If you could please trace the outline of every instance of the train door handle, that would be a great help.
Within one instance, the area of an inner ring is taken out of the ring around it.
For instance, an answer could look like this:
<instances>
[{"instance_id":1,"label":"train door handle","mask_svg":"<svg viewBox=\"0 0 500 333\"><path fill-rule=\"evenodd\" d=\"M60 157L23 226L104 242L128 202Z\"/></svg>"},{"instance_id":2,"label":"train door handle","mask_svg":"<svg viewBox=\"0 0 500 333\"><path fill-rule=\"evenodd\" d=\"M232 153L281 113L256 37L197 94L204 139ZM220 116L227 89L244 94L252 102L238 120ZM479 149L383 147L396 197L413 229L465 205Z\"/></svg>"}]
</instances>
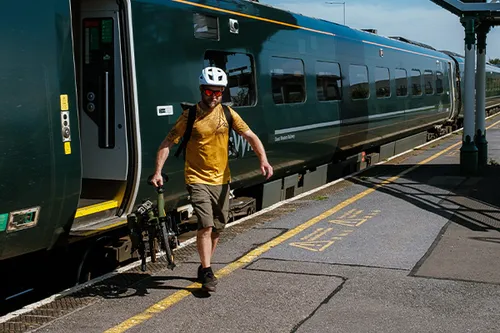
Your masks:
<instances>
[{"instance_id":1,"label":"train door handle","mask_svg":"<svg viewBox=\"0 0 500 333\"><path fill-rule=\"evenodd\" d=\"M105 140L105 148L109 148L110 147L109 142L109 72L105 71L105 105L104 116L105 122L104 126L105 126L104 130Z\"/></svg>"}]
</instances>

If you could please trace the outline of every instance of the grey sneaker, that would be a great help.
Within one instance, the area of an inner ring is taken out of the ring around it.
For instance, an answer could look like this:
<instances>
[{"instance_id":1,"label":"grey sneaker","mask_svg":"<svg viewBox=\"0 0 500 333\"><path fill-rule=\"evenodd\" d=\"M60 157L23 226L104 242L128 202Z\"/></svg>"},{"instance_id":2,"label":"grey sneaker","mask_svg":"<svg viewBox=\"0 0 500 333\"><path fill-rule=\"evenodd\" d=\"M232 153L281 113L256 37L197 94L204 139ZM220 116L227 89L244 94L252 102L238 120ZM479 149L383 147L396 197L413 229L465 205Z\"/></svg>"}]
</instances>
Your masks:
<instances>
[{"instance_id":1,"label":"grey sneaker","mask_svg":"<svg viewBox=\"0 0 500 333\"><path fill-rule=\"evenodd\" d=\"M204 280L203 271L202 265L199 265L197 272L197 279L196 281L200 283L203 283ZM216 284L217 286L218 280L213 273L214 272L210 269L211 273L212 271L213 278L215 282L215 286Z\"/></svg>"},{"instance_id":2,"label":"grey sneaker","mask_svg":"<svg viewBox=\"0 0 500 333\"><path fill-rule=\"evenodd\" d=\"M216 291L217 280L215 276L211 270L203 272L202 289L207 291L214 292Z\"/></svg>"}]
</instances>

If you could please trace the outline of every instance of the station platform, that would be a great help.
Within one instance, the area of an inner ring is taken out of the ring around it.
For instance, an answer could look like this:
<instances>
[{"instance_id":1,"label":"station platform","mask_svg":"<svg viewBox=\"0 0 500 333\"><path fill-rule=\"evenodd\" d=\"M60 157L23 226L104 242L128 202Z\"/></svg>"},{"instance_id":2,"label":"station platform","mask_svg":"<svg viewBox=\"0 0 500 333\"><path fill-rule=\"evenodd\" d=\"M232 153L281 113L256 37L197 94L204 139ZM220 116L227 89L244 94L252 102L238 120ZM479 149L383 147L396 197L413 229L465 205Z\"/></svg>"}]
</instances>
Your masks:
<instances>
[{"instance_id":1,"label":"station platform","mask_svg":"<svg viewBox=\"0 0 500 333\"><path fill-rule=\"evenodd\" d=\"M212 266L219 280L216 293L204 293L195 281L199 261L194 242L175 251L178 265L173 271L167 269L164 261L148 264L148 271L143 273L137 267L14 316L0 324L4 332L107 332L450 332L498 332L500 319L500 142L500 115L488 118L489 164L475 177L462 177L459 166L461 133L456 133L343 179L326 185L231 224L225 232L217 249Z\"/></svg>"}]
</instances>

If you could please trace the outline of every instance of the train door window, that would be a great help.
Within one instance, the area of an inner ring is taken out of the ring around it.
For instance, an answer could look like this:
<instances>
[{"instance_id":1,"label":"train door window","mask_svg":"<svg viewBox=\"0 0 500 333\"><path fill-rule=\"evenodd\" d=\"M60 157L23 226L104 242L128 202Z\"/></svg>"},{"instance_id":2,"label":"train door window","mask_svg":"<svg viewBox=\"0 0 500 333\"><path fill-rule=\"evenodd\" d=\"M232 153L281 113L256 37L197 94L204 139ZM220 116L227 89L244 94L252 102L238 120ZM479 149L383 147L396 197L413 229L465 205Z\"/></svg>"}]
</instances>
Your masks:
<instances>
[{"instance_id":1,"label":"train door window","mask_svg":"<svg viewBox=\"0 0 500 333\"><path fill-rule=\"evenodd\" d=\"M194 34L195 38L203 39L220 40L219 27L219 22L218 17L206 15L205 14L193 13Z\"/></svg>"},{"instance_id":2,"label":"train door window","mask_svg":"<svg viewBox=\"0 0 500 333\"><path fill-rule=\"evenodd\" d=\"M389 70L388 68L380 67L376 67L375 70L375 80L376 92L377 98L387 98L391 96L390 85L390 77Z\"/></svg>"},{"instance_id":3,"label":"train door window","mask_svg":"<svg viewBox=\"0 0 500 333\"><path fill-rule=\"evenodd\" d=\"M233 53L209 50L205 53L204 62L204 67L209 66L215 66L221 68L227 73L228 79L228 86L224 92L223 99L223 103L231 102L233 106L237 107L246 106L252 106L256 104L257 97L256 93L255 74L253 58L251 55L242 53Z\"/></svg>"},{"instance_id":4,"label":"train door window","mask_svg":"<svg viewBox=\"0 0 500 333\"><path fill-rule=\"evenodd\" d=\"M316 64L316 66L317 97L319 101L324 101L341 100L342 83L341 76L341 71L339 63L334 63L318 61Z\"/></svg>"},{"instance_id":5,"label":"train door window","mask_svg":"<svg viewBox=\"0 0 500 333\"><path fill-rule=\"evenodd\" d=\"M395 74L396 90L397 96L407 96L408 94L408 83L407 72L405 69L401 69L397 68L396 70L395 68Z\"/></svg>"},{"instance_id":6,"label":"train door window","mask_svg":"<svg viewBox=\"0 0 500 333\"><path fill-rule=\"evenodd\" d=\"M442 94L444 90L443 85L443 73L438 71L436 73L436 93L438 94Z\"/></svg>"},{"instance_id":7,"label":"train door window","mask_svg":"<svg viewBox=\"0 0 500 333\"><path fill-rule=\"evenodd\" d=\"M272 84L272 93L275 104L280 104L301 103L305 102L306 98L304 67L302 60L289 58L275 57L271 57L270 61L270 65Z\"/></svg>"},{"instance_id":8,"label":"train door window","mask_svg":"<svg viewBox=\"0 0 500 333\"><path fill-rule=\"evenodd\" d=\"M370 97L368 78L368 70L366 66L354 65L350 65L349 68L350 90L352 100L362 99L366 99Z\"/></svg>"},{"instance_id":9,"label":"train door window","mask_svg":"<svg viewBox=\"0 0 500 333\"><path fill-rule=\"evenodd\" d=\"M425 94L428 95L433 95L434 93L434 75L433 71L427 70L425 70L424 73L424 80Z\"/></svg>"},{"instance_id":10,"label":"train door window","mask_svg":"<svg viewBox=\"0 0 500 333\"><path fill-rule=\"evenodd\" d=\"M411 73L411 77L412 95L414 96L418 96L422 95L421 80L421 72L418 70L412 70Z\"/></svg>"}]
</instances>

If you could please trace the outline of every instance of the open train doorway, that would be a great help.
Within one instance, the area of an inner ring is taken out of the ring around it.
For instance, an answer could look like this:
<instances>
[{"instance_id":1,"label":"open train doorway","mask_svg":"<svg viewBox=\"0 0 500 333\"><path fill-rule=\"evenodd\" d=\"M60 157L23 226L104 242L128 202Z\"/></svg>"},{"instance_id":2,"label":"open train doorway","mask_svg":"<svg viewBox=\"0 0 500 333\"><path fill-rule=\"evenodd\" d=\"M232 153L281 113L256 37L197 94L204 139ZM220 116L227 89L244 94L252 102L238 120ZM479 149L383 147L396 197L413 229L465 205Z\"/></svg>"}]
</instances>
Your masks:
<instances>
[{"instance_id":1,"label":"open train doorway","mask_svg":"<svg viewBox=\"0 0 500 333\"><path fill-rule=\"evenodd\" d=\"M134 109L132 103L125 97L130 95L130 76L126 68L128 61L125 50L128 43L125 37L124 6L115 0L72 0L72 21L79 110L79 125L81 150L82 181L79 208L75 216L77 221L85 215L93 215L92 220L111 219L123 213L133 190L134 172L130 167L135 164L136 152L134 141ZM97 209L86 209L91 206Z\"/></svg>"}]
</instances>

